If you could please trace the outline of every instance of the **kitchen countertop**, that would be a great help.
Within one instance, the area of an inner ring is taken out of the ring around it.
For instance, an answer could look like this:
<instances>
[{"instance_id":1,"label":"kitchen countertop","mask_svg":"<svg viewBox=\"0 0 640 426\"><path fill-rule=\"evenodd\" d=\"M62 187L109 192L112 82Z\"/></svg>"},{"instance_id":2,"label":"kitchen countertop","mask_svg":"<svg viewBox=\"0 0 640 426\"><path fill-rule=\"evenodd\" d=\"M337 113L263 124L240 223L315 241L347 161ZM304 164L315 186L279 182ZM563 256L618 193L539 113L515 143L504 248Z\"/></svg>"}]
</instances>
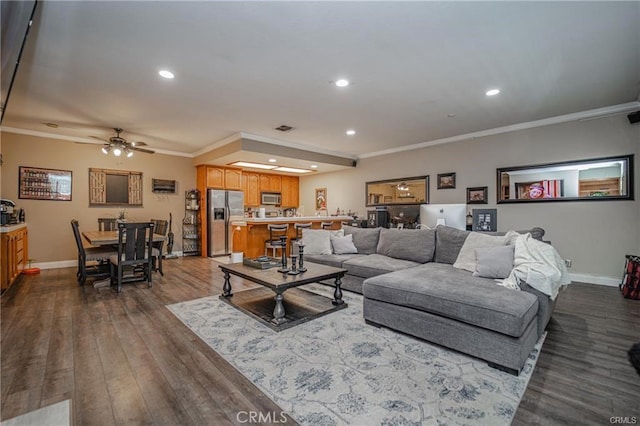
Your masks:
<instances>
[{"instance_id":1,"label":"kitchen countertop","mask_svg":"<svg viewBox=\"0 0 640 426\"><path fill-rule=\"evenodd\" d=\"M261 223L288 222L306 222L313 221L311 222L330 221L348 221L353 220L353 217L345 215L339 216L314 216L292 217L281 217L259 218L246 218L243 220L232 221L231 224L235 226L235 225L242 226L248 223L254 224Z\"/></svg>"},{"instance_id":2,"label":"kitchen countertop","mask_svg":"<svg viewBox=\"0 0 640 426\"><path fill-rule=\"evenodd\" d=\"M0 226L0 233L6 233L14 231L23 228L27 226L27 225L26 221L22 223L10 225L4 225Z\"/></svg>"}]
</instances>

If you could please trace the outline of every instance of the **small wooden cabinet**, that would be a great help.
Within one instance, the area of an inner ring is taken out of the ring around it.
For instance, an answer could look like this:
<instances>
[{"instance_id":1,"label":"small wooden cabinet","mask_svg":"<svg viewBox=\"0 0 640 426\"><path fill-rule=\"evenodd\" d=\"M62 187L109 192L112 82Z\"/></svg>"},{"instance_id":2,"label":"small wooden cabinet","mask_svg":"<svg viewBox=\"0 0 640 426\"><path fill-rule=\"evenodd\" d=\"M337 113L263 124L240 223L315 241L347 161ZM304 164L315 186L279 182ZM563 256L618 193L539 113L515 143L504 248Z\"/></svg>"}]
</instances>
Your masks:
<instances>
[{"instance_id":1,"label":"small wooden cabinet","mask_svg":"<svg viewBox=\"0 0 640 426\"><path fill-rule=\"evenodd\" d=\"M1 275L0 288L3 292L12 285L22 272L28 260L28 233L26 225L23 225L17 229L0 234L0 246Z\"/></svg>"},{"instance_id":2,"label":"small wooden cabinet","mask_svg":"<svg viewBox=\"0 0 640 426\"><path fill-rule=\"evenodd\" d=\"M284 176L284 174L281 178L281 207L286 208L297 208L299 204L299 178L295 176Z\"/></svg>"},{"instance_id":3,"label":"small wooden cabinet","mask_svg":"<svg viewBox=\"0 0 640 426\"><path fill-rule=\"evenodd\" d=\"M260 192L274 192L278 193L281 192L282 186L281 188L282 175L260 174Z\"/></svg>"},{"instance_id":4,"label":"small wooden cabinet","mask_svg":"<svg viewBox=\"0 0 640 426\"><path fill-rule=\"evenodd\" d=\"M260 185L260 174L253 172L242 172L242 189L244 193L244 200L245 206L250 207L259 207L261 202Z\"/></svg>"}]
</instances>

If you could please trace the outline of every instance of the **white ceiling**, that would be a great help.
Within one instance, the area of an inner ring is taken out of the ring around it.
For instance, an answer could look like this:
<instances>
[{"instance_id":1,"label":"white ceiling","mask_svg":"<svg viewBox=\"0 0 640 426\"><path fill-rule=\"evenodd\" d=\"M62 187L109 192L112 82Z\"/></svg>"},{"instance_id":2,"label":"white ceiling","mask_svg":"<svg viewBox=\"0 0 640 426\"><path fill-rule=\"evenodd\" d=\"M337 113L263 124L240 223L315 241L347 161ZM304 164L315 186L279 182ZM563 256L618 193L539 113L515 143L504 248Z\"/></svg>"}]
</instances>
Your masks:
<instances>
[{"instance_id":1,"label":"white ceiling","mask_svg":"<svg viewBox=\"0 0 640 426\"><path fill-rule=\"evenodd\" d=\"M596 108L599 113L626 112L640 108L640 2L246 2L48 1L40 3L5 113L3 128L80 138L113 136L112 126L125 128L124 138L144 141L155 150L193 155L242 133L273 143L355 158L473 133L572 114L575 119ZM177 75L172 81L160 78L156 72L166 67ZM330 83L339 78L349 78L354 84L340 89ZM273 129L283 123L295 128L284 134ZM484 91L497 87L502 94L489 98ZM42 125L45 121L61 125L55 130ZM349 127L357 130L355 137L344 134Z\"/></svg>"}]
</instances>

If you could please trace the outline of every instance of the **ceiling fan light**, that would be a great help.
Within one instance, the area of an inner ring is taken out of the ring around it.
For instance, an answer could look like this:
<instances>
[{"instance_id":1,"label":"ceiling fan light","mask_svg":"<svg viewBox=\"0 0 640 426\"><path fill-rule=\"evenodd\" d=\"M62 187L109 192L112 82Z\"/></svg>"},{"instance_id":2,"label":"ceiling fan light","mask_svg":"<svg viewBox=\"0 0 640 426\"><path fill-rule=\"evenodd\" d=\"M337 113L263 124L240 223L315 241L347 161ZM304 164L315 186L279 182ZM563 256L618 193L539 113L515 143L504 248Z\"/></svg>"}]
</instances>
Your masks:
<instances>
[{"instance_id":1,"label":"ceiling fan light","mask_svg":"<svg viewBox=\"0 0 640 426\"><path fill-rule=\"evenodd\" d=\"M129 158L133 156L133 151L128 151L127 149L127 154L125 155Z\"/></svg>"},{"instance_id":2,"label":"ceiling fan light","mask_svg":"<svg viewBox=\"0 0 640 426\"><path fill-rule=\"evenodd\" d=\"M101 149L101 150L104 154L108 154L110 152L111 148L108 146L103 146Z\"/></svg>"},{"instance_id":3,"label":"ceiling fan light","mask_svg":"<svg viewBox=\"0 0 640 426\"><path fill-rule=\"evenodd\" d=\"M113 154L118 157L122 154L122 152L121 148L117 147L113 149Z\"/></svg>"}]
</instances>

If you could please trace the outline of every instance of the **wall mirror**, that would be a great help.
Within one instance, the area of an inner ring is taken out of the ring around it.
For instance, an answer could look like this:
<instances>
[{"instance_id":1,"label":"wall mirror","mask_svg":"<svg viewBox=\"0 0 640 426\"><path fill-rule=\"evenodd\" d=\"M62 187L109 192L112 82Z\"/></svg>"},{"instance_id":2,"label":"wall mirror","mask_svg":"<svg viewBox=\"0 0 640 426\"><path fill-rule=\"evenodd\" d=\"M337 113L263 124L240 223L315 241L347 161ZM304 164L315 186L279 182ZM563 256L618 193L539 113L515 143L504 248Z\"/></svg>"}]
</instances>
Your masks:
<instances>
[{"instance_id":1,"label":"wall mirror","mask_svg":"<svg viewBox=\"0 0 640 426\"><path fill-rule=\"evenodd\" d=\"M92 169L89 169L89 202L90 206L142 206L142 173L129 171L97 169Z\"/></svg>"},{"instance_id":2,"label":"wall mirror","mask_svg":"<svg viewBox=\"0 0 640 426\"><path fill-rule=\"evenodd\" d=\"M429 175L378 181L366 182L366 206L400 205L417 204L424 204L429 202Z\"/></svg>"},{"instance_id":3,"label":"wall mirror","mask_svg":"<svg viewBox=\"0 0 640 426\"><path fill-rule=\"evenodd\" d=\"M633 155L621 156L523 166L510 167L497 169L497 203L529 202L595 200L616 200L633 199Z\"/></svg>"}]
</instances>

